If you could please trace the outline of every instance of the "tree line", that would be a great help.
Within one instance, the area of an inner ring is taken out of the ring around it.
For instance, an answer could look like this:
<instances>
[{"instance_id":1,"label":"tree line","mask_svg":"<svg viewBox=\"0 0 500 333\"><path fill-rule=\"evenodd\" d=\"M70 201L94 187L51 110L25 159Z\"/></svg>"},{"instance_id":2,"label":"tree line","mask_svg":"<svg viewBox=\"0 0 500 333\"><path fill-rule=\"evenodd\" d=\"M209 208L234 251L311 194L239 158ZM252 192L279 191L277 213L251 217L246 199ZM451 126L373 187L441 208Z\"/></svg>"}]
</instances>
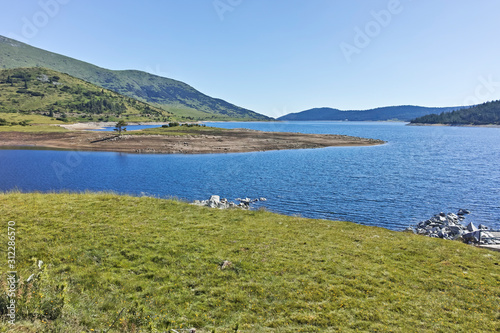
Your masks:
<instances>
[{"instance_id":1,"label":"tree line","mask_svg":"<svg viewBox=\"0 0 500 333\"><path fill-rule=\"evenodd\" d=\"M487 125L491 124L500 125L500 100L488 102L465 109L457 110L449 112L444 112L440 114L432 114L420 117L412 120L411 123L437 124L460 125Z\"/></svg>"}]
</instances>

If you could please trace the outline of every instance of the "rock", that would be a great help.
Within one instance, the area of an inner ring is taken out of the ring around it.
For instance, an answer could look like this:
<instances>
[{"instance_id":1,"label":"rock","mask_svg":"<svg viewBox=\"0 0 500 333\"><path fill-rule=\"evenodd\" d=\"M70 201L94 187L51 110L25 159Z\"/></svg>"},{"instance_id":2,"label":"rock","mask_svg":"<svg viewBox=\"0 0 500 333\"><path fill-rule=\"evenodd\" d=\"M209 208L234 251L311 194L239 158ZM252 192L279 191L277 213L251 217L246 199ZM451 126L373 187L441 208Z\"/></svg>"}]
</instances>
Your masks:
<instances>
[{"instance_id":1,"label":"rock","mask_svg":"<svg viewBox=\"0 0 500 333\"><path fill-rule=\"evenodd\" d=\"M406 232L409 232L416 233L416 230L415 230L410 226L408 227L402 231Z\"/></svg>"},{"instance_id":2,"label":"rock","mask_svg":"<svg viewBox=\"0 0 500 333\"><path fill-rule=\"evenodd\" d=\"M456 214L460 216L461 214L461 216L470 214L470 211L469 211L465 209L459 209L458 213Z\"/></svg>"},{"instance_id":3,"label":"rock","mask_svg":"<svg viewBox=\"0 0 500 333\"><path fill-rule=\"evenodd\" d=\"M466 226L468 227L466 227L468 231L473 232L477 231L479 229L471 222Z\"/></svg>"},{"instance_id":4,"label":"rock","mask_svg":"<svg viewBox=\"0 0 500 333\"><path fill-rule=\"evenodd\" d=\"M218 208L221 209L225 209L229 207L229 205L227 203L221 202L218 204Z\"/></svg>"},{"instance_id":5,"label":"rock","mask_svg":"<svg viewBox=\"0 0 500 333\"><path fill-rule=\"evenodd\" d=\"M467 233L463 235L462 236L463 239L467 241L478 243L480 239L480 231L475 231L473 232Z\"/></svg>"},{"instance_id":6,"label":"rock","mask_svg":"<svg viewBox=\"0 0 500 333\"><path fill-rule=\"evenodd\" d=\"M459 239L460 238L466 242L473 243L490 244L494 242L500 243L500 231L497 237L490 236L488 227L482 224L477 227L471 222L466 226L460 223L465 219L465 215L470 213L468 210L460 209L457 214L451 213L446 214L442 212L434 216L427 220L419 222L418 224L410 228L408 228L404 231L412 231L417 234L435 238L439 238L451 240Z\"/></svg>"},{"instance_id":7,"label":"rock","mask_svg":"<svg viewBox=\"0 0 500 333\"><path fill-rule=\"evenodd\" d=\"M212 195L209 200L211 202L217 203L217 205L220 201L220 196L216 195Z\"/></svg>"},{"instance_id":8,"label":"rock","mask_svg":"<svg viewBox=\"0 0 500 333\"><path fill-rule=\"evenodd\" d=\"M260 200L258 201L263 201L261 202L267 201L267 199L262 197L258 199Z\"/></svg>"},{"instance_id":9,"label":"rock","mask_svg":"<svg viewBox=\"0 0 500 333\"><path fill-rule=\"evenodd\" d=\"M252 199L248 198L242 199L239 198L235 200L241 202L238 204L229 201L225 198L221 198L217 195L212 195L209 200L194 200L191 204L201 206L206 206L212 208L224 209L233 208L249 209L251 203L261 201L261 199L267 200L265 198L257 199Z\"/></svg>"},{"instance_id":10,"label":"rock","mask_svg":"<svg viewBox=\"0 0 500 333\"><path fill-rule=\"evenodd\" d=\"M224 261L220 264L219 269L222 270L229 268L233 267L232 266L232 262L231 262L227 260Z\"/></svg>"},{"instance_id":11,"label":"rock","mask_svg":"<svg viewBox=\"0 0 500 333\"><path fill-rule=\"evenodd\" d=\"M450 232L454 235L459 235L463 233L463 229L459 226L450 226Z\"/></svg>"}]
</instances>

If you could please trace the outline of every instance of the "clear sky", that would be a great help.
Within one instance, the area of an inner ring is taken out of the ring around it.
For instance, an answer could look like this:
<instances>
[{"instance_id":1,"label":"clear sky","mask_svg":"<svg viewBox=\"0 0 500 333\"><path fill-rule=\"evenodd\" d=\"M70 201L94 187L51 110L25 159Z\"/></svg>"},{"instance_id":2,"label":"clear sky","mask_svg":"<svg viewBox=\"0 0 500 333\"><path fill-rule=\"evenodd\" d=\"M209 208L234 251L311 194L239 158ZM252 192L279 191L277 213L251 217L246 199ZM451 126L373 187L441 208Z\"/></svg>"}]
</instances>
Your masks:
<instances>
[{"instance_id":1,"label":"clear sky","mask_svg":"<svg viewBox=\"0 0 500 333\"><path fill-rule=\"evenodd\" d=\"M500 44L498 35L500 31L500 1L493 0L204 0L0 0L0 35L20 40L34 46L112 69L138 69L185 82L204 93L261 113L275 117L315 107L332 107L346 110L408 104L427 106L454 106L500 99Z\"/></svg>"}]
</instances>

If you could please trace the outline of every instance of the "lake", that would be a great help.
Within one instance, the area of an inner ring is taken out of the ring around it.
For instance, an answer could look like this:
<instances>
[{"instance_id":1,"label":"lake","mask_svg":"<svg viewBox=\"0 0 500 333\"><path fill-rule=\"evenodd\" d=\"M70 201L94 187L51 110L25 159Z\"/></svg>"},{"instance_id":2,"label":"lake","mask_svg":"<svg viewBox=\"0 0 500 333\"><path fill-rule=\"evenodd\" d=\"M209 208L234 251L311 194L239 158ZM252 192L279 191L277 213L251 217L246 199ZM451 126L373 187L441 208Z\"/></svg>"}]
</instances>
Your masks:
<instances>
[{"instance_id":1,"label":"lake","mask_svg":"<svg viewBox=\"0 0 500 333\"><path fill-rule=\"evenodd\" d=\"M137 195L148 195L162 197L175 197L187 200L206 199L214 193L232 200L238 197L266 197L268 201L258 204L271 211L291 215L349 221L397 230L426 219L439 212L455 212L462 207L473 212L467 220L500 229L500 128L417 126L407 126L403 123L391 122L315 122L231 123L209 123L209 125L227 128L246 128L270 131L341 134L386 140L386 145L367 147L338 147L314 149L203 155L161 155L96 152L77 152L42 150L0 150L0 190L18 189L24 191L112 191Z\"/></svg>"},{"instance_id":2,"label":"lake","mask_svg":"<svg viewBox=\"0 0 500 333\"><path fill-rule=\"evenodd\" d=\"M129 131L140 130L144 129L161 127L163 125L128 125L124 127ZM111 126L113 127L104 127L100 129L92 129L92 131L107 131L107 132L111 131L115 131L116 126Z\"/></svg>"}]
</instances>

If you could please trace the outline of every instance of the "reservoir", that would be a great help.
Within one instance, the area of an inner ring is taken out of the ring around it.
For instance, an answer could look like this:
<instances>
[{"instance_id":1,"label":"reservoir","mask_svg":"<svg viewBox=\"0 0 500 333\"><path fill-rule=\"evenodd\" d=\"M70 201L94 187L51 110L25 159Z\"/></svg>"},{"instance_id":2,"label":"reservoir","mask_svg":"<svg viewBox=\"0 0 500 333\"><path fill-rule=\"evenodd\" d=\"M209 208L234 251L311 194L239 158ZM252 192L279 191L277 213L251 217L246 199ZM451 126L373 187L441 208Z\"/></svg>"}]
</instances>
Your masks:
<instances>
[{"instance_id":1,"label":"reservoir","mask_svg":"<svg viewBox=\"0 0 500 333\"><path fill-rule=\"evenodd\" d=\"M188 201L207 199L213 193L232 200L238 197L268 198L260 205L271 211L289 215L349 221L397 230L426 219L439 212L456 212L460 208L468 209L473 213L466 219L500 229L500 128L427 126L408 126L404 123L392 122L277 122L273 123L253 122L206 123L210 126L229 128L246 128L269 131L351 135L384 140L388 144L368 147L338 147L315 149L200 155L168 155L57 151L53 150L0 150L0 190L41 191L112 191L125 194L154 196L162 198L176 198Z\"/></svg>"}]
</instances>

